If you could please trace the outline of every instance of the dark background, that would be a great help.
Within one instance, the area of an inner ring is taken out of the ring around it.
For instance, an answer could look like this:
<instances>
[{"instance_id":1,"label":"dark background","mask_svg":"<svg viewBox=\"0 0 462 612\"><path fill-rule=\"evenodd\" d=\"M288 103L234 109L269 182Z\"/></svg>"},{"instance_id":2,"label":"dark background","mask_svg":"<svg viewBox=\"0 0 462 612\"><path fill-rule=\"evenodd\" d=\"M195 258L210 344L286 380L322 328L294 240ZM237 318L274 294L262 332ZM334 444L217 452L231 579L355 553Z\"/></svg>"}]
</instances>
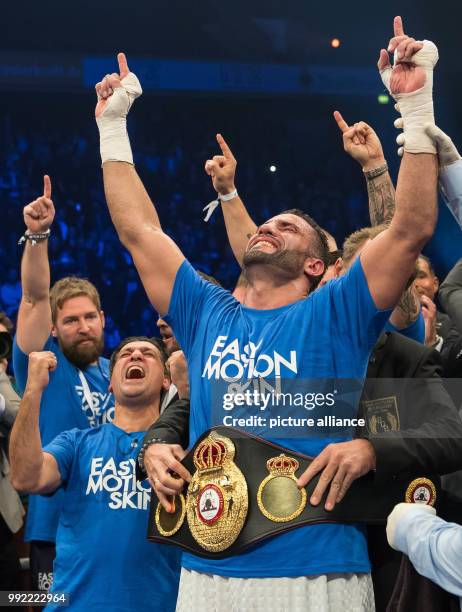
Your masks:
<instances>
[{"instance_id":1,"label":"dark background","mask_svg":"<svg viewBox=\"0 0 462 612\"><path fill-rule=\"evenodd\" d=\"M331 94L261 95L241 93L147 91L136 103L128 121L137 168L157 206L162 223L196 267L214 275L231 290L239 274L225 235L219 210L207 225L202 222L202 209L215 195L203 168L204 160L218 152L214 139L215 132L224 133L238 161L237 187L256 223L283 209L295 206L305 209L341 243L346 235L368 223L366 190L360 167L344 154L332 111L340 109L347 121L367 121L380 135L394 179L398 169L393 121L397 117L391 103L380 105L376 98L384 89L377 75L377 91L366 95L359 87L356 95ZM399 2L377 3L355 2L194 2L116 2L8 2L1 8L0 67L4 58L44 56L65 63L69 57L115 56L108 70L116 70L115 54L122 49L131 58L250 62L306 65L308 76L312 66L331 66L341 75L349 68L374 68L379 52L391 36L393 15L402 14L406 32L437 42L441 59L435 73L435 111L437 124L462 148L462 88L460 71L462 6L454 2ZM101 291L104 309L110 320L106 343L111 349L118 337L134 333L155 333L155 314L147 302L128 254L121 247L110 223L103 197L97 131L93 118L94 92L88 87L49 87L44 80L18 75L15 81L0 76L0 202L4 216L0 228L0 304L14 319L20 290L18 274L21 250L15 243L23 232L22 207L41 193L43 173L51 174L57 215L50 244L53 280L70 273L89 277ZM460 229L442 205L438 230L426 251L432 258L442 278L461 253ZM334 50L329 43L336 36L342 45ZM269 172L270 163L277 165L277 173Z\"/></svg>"}]
</instances>

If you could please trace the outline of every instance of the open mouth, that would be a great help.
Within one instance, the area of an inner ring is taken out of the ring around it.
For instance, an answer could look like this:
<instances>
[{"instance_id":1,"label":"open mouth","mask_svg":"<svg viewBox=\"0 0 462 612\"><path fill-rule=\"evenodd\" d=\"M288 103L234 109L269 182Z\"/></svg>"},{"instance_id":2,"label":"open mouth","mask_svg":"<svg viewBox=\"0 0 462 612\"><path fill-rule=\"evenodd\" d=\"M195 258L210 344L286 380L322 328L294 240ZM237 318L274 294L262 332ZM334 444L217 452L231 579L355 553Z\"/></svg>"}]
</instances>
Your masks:
<instances>
[{"instance_id":1,"label":"open mouth","mask_svg":"<svg viewBox=\"0 0 462 612\"><path fill-rule=\"evenodd\" d=\"M257 247L261 249L262 248L268 249L272 251L273 251L277 250L277 246L274 242L266 240L259 240L251 247L250 251L256 248Z\"/></svg>"},{"instance_id":2,"label":"open mouth","mask_svg":"<svg viewBox=\"0 0 462 612\"><path fill-rule=\"evenodd\" d=\"M125 375L126 379L131 380L138 379L142 379L145 377L145 373L142 367L138 365L131 365L127 370Z\"/></svg>"}]
</instances>

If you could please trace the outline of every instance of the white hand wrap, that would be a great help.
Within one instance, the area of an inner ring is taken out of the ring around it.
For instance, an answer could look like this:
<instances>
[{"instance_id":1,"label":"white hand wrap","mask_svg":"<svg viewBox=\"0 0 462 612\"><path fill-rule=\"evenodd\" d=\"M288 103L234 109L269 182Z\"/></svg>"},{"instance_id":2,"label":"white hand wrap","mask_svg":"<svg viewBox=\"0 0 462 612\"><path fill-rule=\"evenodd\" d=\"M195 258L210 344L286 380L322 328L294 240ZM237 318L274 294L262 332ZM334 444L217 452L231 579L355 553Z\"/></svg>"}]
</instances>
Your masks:
<instances>
[{"instance_id":1,"label":"white hand wrap","mask_svg":"<svg viewBox=\"0 0 462 612\"><path fill-rule=\"evenodd\" d=\"M388 66L380 72L382 81L392 96L398 103L399 111L403 117L404 137L404 151L412 153L431 153L436 154L436 148L432 140L426 133L424 127L428 124L434 124L434 118L432 92L433 84L433 69L438 60L438 51L433 42L424 40L422 49L413 55L411 62L425 71L425 85L413 93L399 94L393 94L390 89L390 84L393 68Z\"/></svg>"},{"instance_id":2,"label":"white hand wrap","mask_svg":"<svg viewBox=\"0 0 462 612\"><path fill-rule=\"evenodd\" d=\"M142 94L142 89L139 81L135 74L131 72L121 80L122 86L115 88L102 114L96 119L100 134L100 151L103 165L106 161L121 161L129 163L133 165L133 158L126 126L126 117L131 106L136 98Z\"/></svg>"}]
</instances>

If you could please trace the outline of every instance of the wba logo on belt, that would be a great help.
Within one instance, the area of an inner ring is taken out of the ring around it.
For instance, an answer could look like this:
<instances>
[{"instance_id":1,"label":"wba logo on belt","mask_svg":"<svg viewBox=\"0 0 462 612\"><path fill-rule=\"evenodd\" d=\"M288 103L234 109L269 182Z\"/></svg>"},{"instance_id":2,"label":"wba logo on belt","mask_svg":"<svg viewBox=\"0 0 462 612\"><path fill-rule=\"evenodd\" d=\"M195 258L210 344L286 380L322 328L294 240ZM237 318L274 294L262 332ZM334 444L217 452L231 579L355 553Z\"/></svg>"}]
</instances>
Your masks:
<instances>
[{"instance_id":1,"label":"wba logo on belt","mask_svg":"<svg viewBox=\"0 0 462 612\"><path fill-rule=\"evenodd\" d=\"M196 448L193 459L196 471L189 485L185 505L187 519L190 531L196 542L205 550L215 552L226 550L237 538L243 527L248 512L248 491L245 477L234 462L235 446L231 440L212 431ZM170 535L179 530L184 519L183 500L180 496L178 506L175 510L176 518L175 525L167 525L168 516L158 504L155 519L159 532Z\"/></svg>"}]
</instances>

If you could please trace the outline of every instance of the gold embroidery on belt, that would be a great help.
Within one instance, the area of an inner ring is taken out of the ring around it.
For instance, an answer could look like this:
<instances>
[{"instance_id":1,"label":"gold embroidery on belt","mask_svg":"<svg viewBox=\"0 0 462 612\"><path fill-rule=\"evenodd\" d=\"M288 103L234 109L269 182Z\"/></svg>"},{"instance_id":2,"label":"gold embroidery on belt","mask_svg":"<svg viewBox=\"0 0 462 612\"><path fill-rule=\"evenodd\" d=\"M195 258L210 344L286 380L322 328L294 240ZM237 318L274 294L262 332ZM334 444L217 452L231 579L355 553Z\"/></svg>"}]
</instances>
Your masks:
<instances>
[{"instance_id":1,"label":"gold embroidery on belt","mask_svg":"<svg viewBox=\"0 0 462 612\"><path fill-rule=\"evenodd\" d=\"M230 547L237 538L243 527L248 512L248 493L247 484L244 476L233 460L235 456L235 446L229 438L220 435L212 431L199 445L195 450L193 460L197 470L193 476L188 488L186 503L186 512L188 524L192 535L198 544L207 551L217 552L225 550Z\"/></svg>"},{"instance_id":2,"label":"gold embroidery on belt","mask_svg":"<svg viewBox=\"0 0 462 612\"><path fill-rule=\"evenodd\" d=\"M434 483L428 478L421 477L413 480L406 489L405 498L406 503L416 503L434 506L436 499L436 489Z\"/></svg>"}]
</instances>

